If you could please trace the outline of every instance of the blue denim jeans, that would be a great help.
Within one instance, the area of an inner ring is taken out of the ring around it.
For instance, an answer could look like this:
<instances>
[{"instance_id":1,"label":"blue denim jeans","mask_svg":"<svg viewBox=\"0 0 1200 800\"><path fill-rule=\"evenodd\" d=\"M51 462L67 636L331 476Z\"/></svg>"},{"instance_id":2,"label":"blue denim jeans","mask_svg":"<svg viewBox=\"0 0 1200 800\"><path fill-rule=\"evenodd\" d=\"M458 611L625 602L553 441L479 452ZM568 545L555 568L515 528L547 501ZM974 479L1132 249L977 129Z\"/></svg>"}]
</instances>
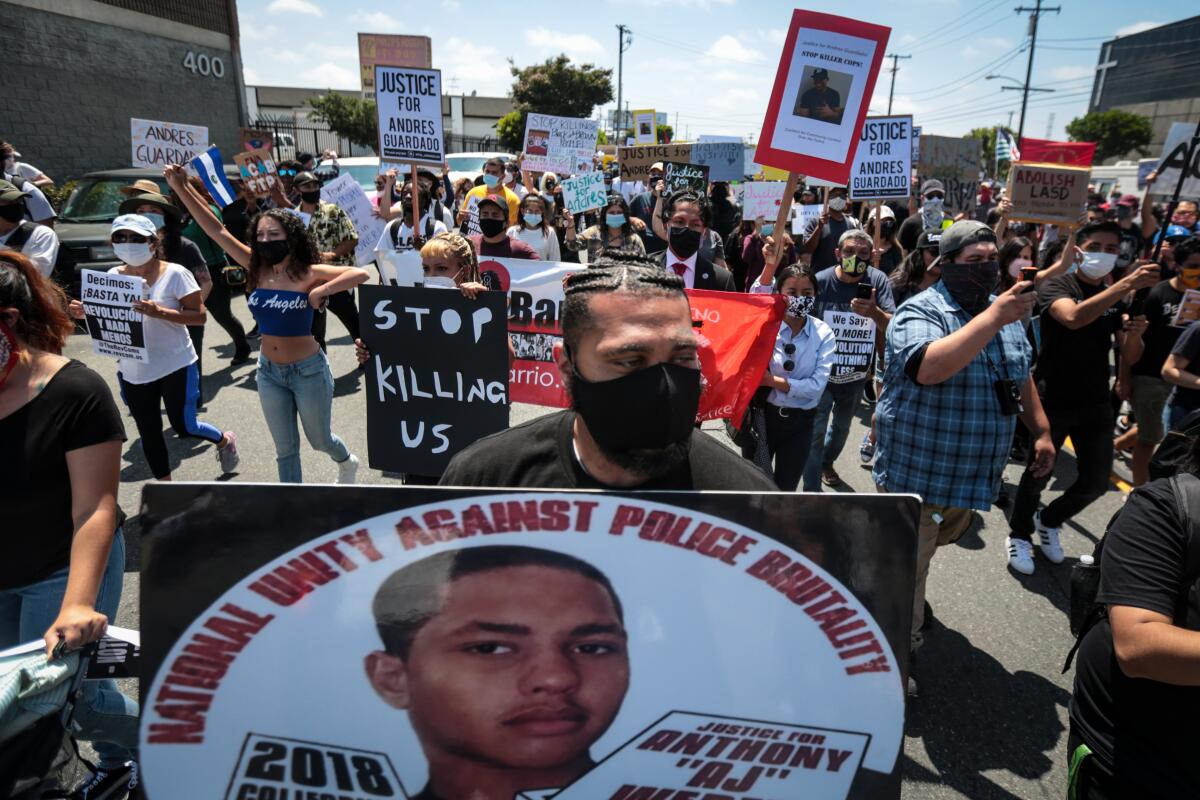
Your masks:
<instances>
[{"instance_id":1,"label":"blue denim jeans","mask_svg":"<svg viewBox=\"0 0 1200 800\"><path fill-rule=\"evenodd\" d=\"M308 442L314 449L328 454L336 462L341 463L351 456L344 442L332 432L333 379L325 352L319 351L308 358L289 364L277 364L260 355L258 364L257 387L261 406L276 449L279 480L284 483L302 483L299 432L297 426L297 413Z\"/></svg>"},{"instance_id":2,"label":"blue denim jeans","mask_svg":"<svg viewBox=\"0 0 1200 800\"><path fill-rule=\"evenodd\" d=\"M77 737L92 743L102 768L116 768L136 758L139 707L137 703L120 692L113 679L82 681L83 702L76 707L74 719L78 726ZM0 590L0 649L40 639L57 618L66 589L68 569L64 568L42 581L13 589ZM114 623L121 595L125 557L125 549L122 531L118 528L94 607Z\"/></svg>"},{"instance_id":3,"label":"blue denim jeans","mask_svg":"<svg viewBox=\"0 0 1200 800\"><path fill-rule=\"evenodd\" d=\"M828 383L817 407L814 420L812 444L803 477L803 492L822 492L821 469L832 467L843 449L849 433L851 421L861 399L866 382L865 379L843 384Z\"/></svg>"}]
</instances>

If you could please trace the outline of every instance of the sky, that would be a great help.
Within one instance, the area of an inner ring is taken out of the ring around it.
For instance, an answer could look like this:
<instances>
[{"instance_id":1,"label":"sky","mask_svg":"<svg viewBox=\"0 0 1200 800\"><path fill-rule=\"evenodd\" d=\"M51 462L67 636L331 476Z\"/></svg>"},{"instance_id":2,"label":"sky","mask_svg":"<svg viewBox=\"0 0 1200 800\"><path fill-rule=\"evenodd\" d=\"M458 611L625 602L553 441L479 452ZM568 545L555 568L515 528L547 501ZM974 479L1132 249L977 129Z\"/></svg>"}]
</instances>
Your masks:
<instances>
[{"instance_id":1,"label":"sky","mask_svg":"<svg viewBox=\"0 0 1200 800\"><path fill-rule=\"evenodd\" d=\"M680 140L704 134L735 135L757 142L791 14L792 5L770 0L610 0L603 2L524 0L238 0L246 84L359 89L357 32L422 34L432 37L433 66L442 71L443 93L504 97L513 84L507 60L523 68L563 52L574 61L612 69L616 95L619 23L632 29L632 43L624 53L623 97L631 109L650 108L666 113ZM886 52L913 56L899 62L892 113L912 114L925 133L957 136L977 127L1018 123L1021 93L1000 88L1023 82L1028 58L1028 15L1017 15L1014 0L936 0L841 3L813 0L805 9L855 17L893 29ZM1056 89L1055 93L1030 93L1025 135L1065 140L1065 124L1085 113L1102 42L1195 15L1194 0L1047 0L1063 10L1041 16L1031 86ZM886 114L891 77L889 58L877 84L869 113ZM1013 79L984 80L989 73Z\"/></svg>"}]
</instances>

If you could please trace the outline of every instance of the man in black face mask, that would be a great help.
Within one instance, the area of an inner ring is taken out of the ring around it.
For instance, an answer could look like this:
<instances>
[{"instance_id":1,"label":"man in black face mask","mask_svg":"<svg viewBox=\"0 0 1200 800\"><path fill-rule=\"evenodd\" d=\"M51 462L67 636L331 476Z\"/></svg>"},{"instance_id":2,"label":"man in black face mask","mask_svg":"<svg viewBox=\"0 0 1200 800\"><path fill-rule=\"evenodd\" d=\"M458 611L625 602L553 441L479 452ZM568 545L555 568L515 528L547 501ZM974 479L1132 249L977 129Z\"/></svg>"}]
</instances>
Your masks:
<instances>
[{"instance_id":1,"label":"man in black face mask","mask_svg":"<svg viewBox=\"0 0 1200 800\"><path fill-rule=\"evenodd\" d=\"M659 263L684 281L685 288L736 291L732 273L727 269L716 264L701 252L702 243L708 232L705 217L705 199L690 191L679 191L667 198L662 216L668 240L668 249L658 257Z\"/></svg>"},{"instance_id":2,"label":"man in black face mask","mask_svg":"<svg viewBox=\"0 0 1200 800\"><path fill-rule=\"evenodd\" d=\"M478 202L479 225L482 233L468 236L475 248L477 254L481 259L486 257L517 258L540 260L538 252L525 242L507 234L507 213L505 201L498 195L487 195Z\"/></svg>"},{"instance_id":3,"label":"man in black face mask","mask_svg":"<svg viewBox=\"0 0 1200 800\"><path fill-rule=\"evenodd\" d=\"M743 491L776 491L774 483L733 451L693 426L701 394L700 364L689 305L679 276L665 272L648 259L605 257L568 279L562 314L563 342L554 346L554 357L572 401L572 409L554 413L478 441L451 460L440 485L548 488L715 489Z\"/></svg>"}]
</instances>

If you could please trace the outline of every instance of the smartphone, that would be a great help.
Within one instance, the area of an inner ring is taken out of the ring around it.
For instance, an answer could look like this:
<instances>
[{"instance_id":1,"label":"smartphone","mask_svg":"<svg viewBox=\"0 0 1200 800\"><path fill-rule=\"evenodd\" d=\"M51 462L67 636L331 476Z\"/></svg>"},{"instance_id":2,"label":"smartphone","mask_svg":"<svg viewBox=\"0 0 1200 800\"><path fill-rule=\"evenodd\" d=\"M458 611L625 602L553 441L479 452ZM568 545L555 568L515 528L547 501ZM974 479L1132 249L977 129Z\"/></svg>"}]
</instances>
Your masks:
<instances>
[{"instance_id":1,"label":"smartphone","mask_svg":"<svg viewBox=\"0 0 1200 800\"><path fill-rule=\"evenodd\" d=\"M1031 284L1035 282L1039 271L1037 267L1027 267L1021 269L1021 280L1031 282ZM1024 292L1029 292L1034 291L1036 287L1034 284L1024 290Z\"/></svg>"},{"instance_id":2,"label":"smartphone","mask_svg":"<svg viewBox=\"0 0 1200 800\"><path fill-rule=\"evenodd\" d=\"M857 285L856 289L855 298L862 300L871 300L873 288L870 284L864 282Z\"/></svg>"}]
</instances>

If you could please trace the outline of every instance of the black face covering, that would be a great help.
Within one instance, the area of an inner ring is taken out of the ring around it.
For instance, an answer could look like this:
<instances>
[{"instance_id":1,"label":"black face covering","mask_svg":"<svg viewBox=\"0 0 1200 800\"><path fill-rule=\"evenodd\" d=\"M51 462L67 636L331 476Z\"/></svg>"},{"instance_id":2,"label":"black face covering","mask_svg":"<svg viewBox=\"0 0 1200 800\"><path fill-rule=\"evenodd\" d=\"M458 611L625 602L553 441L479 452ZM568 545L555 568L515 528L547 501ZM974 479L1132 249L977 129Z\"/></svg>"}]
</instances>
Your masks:
<instances>
[{"instance_id":1,"label":"black face covering","mask_svg":"<svg viewBox=\"0 0 1200 800\"><path fill-rule=\"evenodd\" d=\"M698 251L701 241L701 233L685 227L670 226L669 231L669 243L671 251L676 255L685 259L689 258Z\"/></svg>"},{"instance_id":2,"label":"black face covering","mask_svg":"<svg viewBox=\"0 0 1200 800\"><path fill-rule=\"evenodd\" d=\"M964 310L973 315L978 313L989 305L989 296L995 289L999 281L1000 271L999 261L994 260L983 262L953 263L942 264L941 279L949 293Z\"/></svg>"},{"instance_id":3,"label":"black face covering","mask_svg":"<svg viewBox=\"0 0 1200 800\"><path fill-rule=\"evenodd\" d=\"M20 222L24 215L24 207L22 203L12 203L14 204L0 206L0 217L6 221L12 223Z\"/></svg>"},{"instance_id":4,"label":"black face covering","mask_svg":"<svg viewBox=\"0 0 1200 800\"><path fill-rule=\"evenodd\" d=\"M505 230L506 224L505 220L490 218L481 218L479 221L480 230L485 237L490 238L497 236Z\"/></svg>"},{"instance_id":5,"label":"black face covering","mask_svg":"<svg viewBox=\"0 0 1200 800\"><path fill-rule=\"evenodd\" d=\"M289 248L287 240L271 240L269 241L256 241L255 247L260 257L264 263L273 266L279 263L285 259L289 253Z\"/></svg>"},{"instance_id":6,"label":"black face covering","mask_svg":"<svg viewBox=\"0 0 1200 800\"><path fill-rule=\"evenodd\" d=\"M582 417L591 435L604 454L622 466L630 466L630 457L638 458L640 451L662 450L688 442L693 428L701 394L701 370L668 363L661 363L611 380L596 382L587 381L575 370L569 387L573 406Z\"/></svg>"},{"instance_id":7,"label":"black face covering","mask_svg":"<svg viewBox=\"0 0 1200 800\"><path fill-rule=\"evenodd\" d=\"M301 191L300 196L303 201L308 204L318 204L320 197L320 190L314 190L316 191L302 192Z\"/></svg>"}]
</instances>

